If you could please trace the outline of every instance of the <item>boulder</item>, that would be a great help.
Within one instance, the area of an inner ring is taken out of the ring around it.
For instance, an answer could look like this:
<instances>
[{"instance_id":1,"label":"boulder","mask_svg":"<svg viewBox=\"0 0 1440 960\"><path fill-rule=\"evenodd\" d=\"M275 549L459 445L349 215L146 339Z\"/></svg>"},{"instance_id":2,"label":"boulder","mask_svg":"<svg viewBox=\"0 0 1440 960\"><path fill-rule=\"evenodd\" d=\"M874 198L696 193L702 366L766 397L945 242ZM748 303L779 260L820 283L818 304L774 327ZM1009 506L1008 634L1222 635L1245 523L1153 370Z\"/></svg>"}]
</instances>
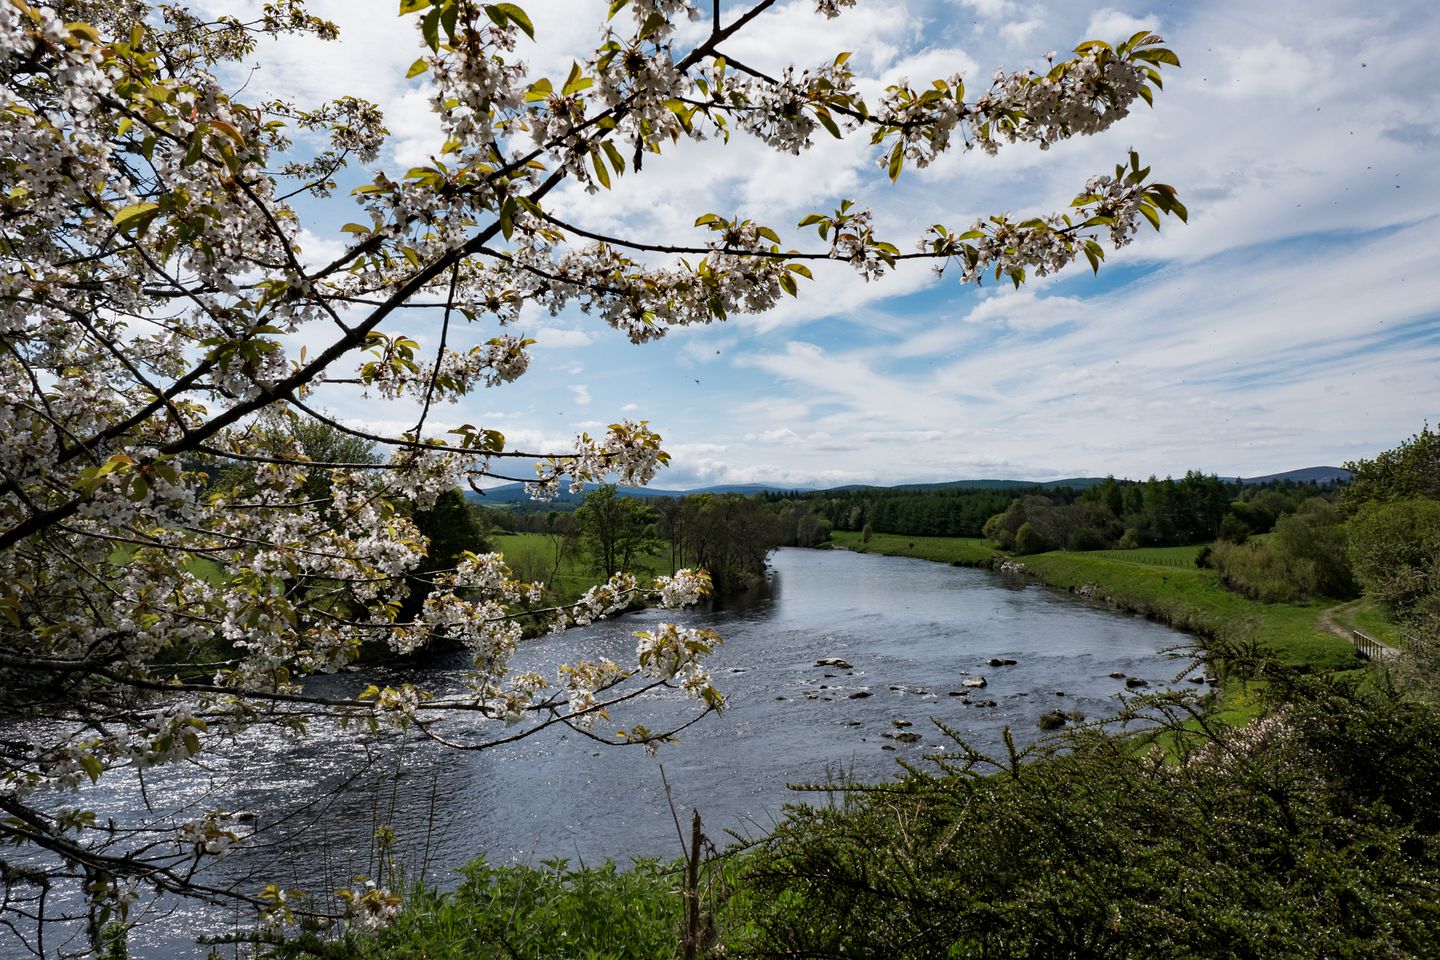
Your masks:
<instances>
[{"instance_id":1,"label":"boulder","mask_svg":"<svg viewBox=\"0 0 1440 960\"><path fill-rule=\"evenodd\" d=\"M903 719L892 719L892 725L900 729L908 728L914 725L911 721Z\"/></svg>"},{"instance_id":2,"label":"boulder","mask_svg":"<svg viewBox=\"0 0 1440 960\"><path fill-rule=\"evenodd\" d=\"M849 699L861 699L870 697L873 694L868 690L858 690L849 694Z\"/></svg>"},{"instance_id":3,"label":"boulder","mask_svg":"<svg viewBox=\"0 0 1440 960\"><path fill-rule=\"evenodd\" d=\"M1148 681L1137 677L1128 677L1125 681L1126 688L1133 689L1143 688L1149 686Z\"/></svg>"},{"instance_id":4,"label":"boulder","mask_svg":"<svg viewBox=\"0 0 1440 960\"><path fill-rule=\"evenodd\" d=\"M851 664L840 658L823 658L816 661L814 666L821 667L833 667L844 670L848 670L853 669Z\"/></svg>"},{"instance_id":5,"label":"boulder","mask_svg":"<svg viewBox=\"0 0 1440 960\"><path fill-rule=\"evenodd\" d=\"M1127 675L1123 672L1116 671L1110 673L1109 676L1114 679L1126 679Z\"/></svg>"},{"instance_id":6,"label":"boulder","mask_svg":"<svg viewBox=\"0 0 1440 960\"><path fill-rule=\"evenodd\" d=\"M921 739L921 735L917 733L907 731L895 735L894 738L897 742L906 743L912 743L917 742Z\"/></svg>"},{"instance_id":7,"label":"boulder","mask_svg":"<svg viewBox=\"0 0 1440 960\"><path fill-rule=\"evenodd\" d=\"M1067 718L1065 714L1057 709L1043 714L1037 720L1037 726L1042 730L1053 730L1058 729L1066 724Z\"/></svg>"},{"instance_id":8,"label":"boulder","mask_svg":"<svg viewBox=\"0 0 1440 960\"><path fill-rule=\"evenodd\" d=\"M962 681L962 686L969 688L983 688L988 686L988 681L982 676L969 678Z\"/></svg>"}]
</instances>

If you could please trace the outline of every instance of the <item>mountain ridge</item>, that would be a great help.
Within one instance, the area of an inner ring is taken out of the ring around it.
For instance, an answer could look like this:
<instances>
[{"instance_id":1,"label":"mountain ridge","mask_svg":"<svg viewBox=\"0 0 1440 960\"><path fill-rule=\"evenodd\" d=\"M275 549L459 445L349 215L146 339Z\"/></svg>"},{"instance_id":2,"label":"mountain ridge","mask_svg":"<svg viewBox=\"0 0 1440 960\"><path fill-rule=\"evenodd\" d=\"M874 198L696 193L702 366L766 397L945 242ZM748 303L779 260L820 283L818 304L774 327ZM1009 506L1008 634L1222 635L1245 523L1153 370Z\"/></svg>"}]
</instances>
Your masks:
<instances>
[{"instance_id":1,"label":"mountain ridge","mask_svg":"<svg viewBox=\"0 0 1440 960\"><path fill-rule=\"evenodd\" d=\"M891 490L920 492L932 490L993 489L1054 489L1064 487L1084 489L1102 482L1104 477L1073 477L1053 480L980 479L892 484L852 484L823 488L767 484L723 484L683 490L645 487L621 486L616 488L620 496L644 499L668 497L675 498L700 494L815 493L867 490ZM1352 474L1343 468L1330 466L1313 466L1253 477L1220 477L1225 481L1249 485L1272 482L1318 483L1327 484L1348 481ZM534 502L525 491L525 484L511 483L488 489L482 494L467 492L466 497L477 504L499 506ZM584 494L597 488L599 484L587 483L582 494L571 493L567 484L562 484L559 494L550 502L559 505L573 505L582 502Z\"/></svg>"}]
</instances>

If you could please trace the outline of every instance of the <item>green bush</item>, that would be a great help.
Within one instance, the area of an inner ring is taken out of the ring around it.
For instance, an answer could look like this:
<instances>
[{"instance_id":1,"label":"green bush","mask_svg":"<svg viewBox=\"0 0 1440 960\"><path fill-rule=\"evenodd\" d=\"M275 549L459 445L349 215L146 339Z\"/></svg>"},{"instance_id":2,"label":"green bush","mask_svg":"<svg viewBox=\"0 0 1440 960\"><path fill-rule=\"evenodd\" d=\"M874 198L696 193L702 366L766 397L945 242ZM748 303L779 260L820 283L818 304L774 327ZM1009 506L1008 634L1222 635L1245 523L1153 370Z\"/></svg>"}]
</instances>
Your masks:
<instances>
[{"instance_id":1,"label":"green bush","mask_svg":"<svg viewBox=\"0 0 1440 960\"><path fill-rule=\"evenodd\" d=\"M1315 501L1316 506L1279 518L1271 538L1238 543L1221 540L1214 544L1209 559L1224 584L1250 597L1267 603L1292 602L1318 597L1346 598L1355 594L1355 581L1350 569L1346 527L1341 521L1337 510L1322 501Z\"/></svg>"},{"instance_id":2,"label":"green bush","mask_svg":"<svg viewBox=\"0 0 1440 960\"><path fill-rule=\"evenodd\" d=\"M659 960L680 955L683 908L675 866L641 860L623 871L610 861L598 867L570 870L565 860L549 861L537 868L518 865L495 867L480 859L462 868L463 881L454 892L421 891L413 896L390 927L370 934L353 933L336 943L307 938L272 954L276 958L316 956L361 960L545 960L564 957L574 960Z\"/></svg>"},{"instance_id":3,"label":"green bush","mask_svg":"<svg viewBox=\"0 0 1440 960\"><path fill-rule=\"evenodd\" d=\"M998 958L1422 958L1440 956L1440 908L1432 892L1440 881L1440 714L1434 706L1362 680L1308 677L1266 669L1266 691L1289 705L1237 731L1199 723L1170 699L1153 699L1144 708L1161 719L1153 735L1120 739L1088 729L1056 737L1031 753L984 760L956 738L954 757L936 772L853 791L842 807L799 807L747 861L731 910L749 919L748 933L728 944L734 953L767 957Z\"/></svg>"},{"instance_id":4,"label":"green bush","mask_svg":"<svg viewBox=\"0 0 1440 960\"><path fill-rule=\"evenodd\" d=\"M1440 591L1440 502L1423 498L1385 502L1372 501L1361 506L1350 522L1349 552L1357 578L1363 583L1368 594L1383 603L1399 616L1409 615L1423 600L1429 606Z\"/></svg>"},{"instance_id":5,"label":"green bush","mask_svg":"<svg viewBox=\"0 0 1440 960\"><path fill-rule=\"evenodd\" d=\"M1053 546L1027 521L1021 525L1016 533L1014 547L1015 552L1019 554L1035 554L1050 550Z\"/></svg>"}]
</instances>

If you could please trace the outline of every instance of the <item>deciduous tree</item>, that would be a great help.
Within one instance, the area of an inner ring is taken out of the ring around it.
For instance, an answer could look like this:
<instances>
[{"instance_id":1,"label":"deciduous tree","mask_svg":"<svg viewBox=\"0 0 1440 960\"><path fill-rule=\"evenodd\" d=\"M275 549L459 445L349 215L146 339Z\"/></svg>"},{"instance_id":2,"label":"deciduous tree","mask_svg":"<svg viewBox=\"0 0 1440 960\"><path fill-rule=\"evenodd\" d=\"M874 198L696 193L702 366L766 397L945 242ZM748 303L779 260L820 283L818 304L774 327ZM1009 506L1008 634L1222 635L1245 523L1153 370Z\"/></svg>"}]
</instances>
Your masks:
<instances>
[{"instance_id":1,"label":"deciduous tree","mask_svg":"<svg viewBox=\"0 0 1440 960\"><path fill-rule=\"evenodd\" d=\"M349 96L325 103L247 100L232 71L265 36L338 33L295 0L274 0L256 18L206 17L177 3L4 0L0 4L0 517L0 684L5 708L55 718L29 741L0 743L0 841L50 853L37 874L5 870L8 905L40 910L52 885L73 883L96 916L119 917L132 892L162 890L235 898L267 911L290 910L259 890L201 890L187 867L223 851L242 831L216 811L155 818L142 829L57 800L54 793L113 773L195 758L237 727L330 717L414 730L474 750L560 723L602 739L652 744L666 734L602 721L603 710L641 685L672 685L711 709L722 702L702 666L713 636L667 624L640 636L632 663L573 663L548 676L509 670L520 632L511 615L536 590L512 578L499 555L462 553L453 568L430 572L414 616L397 616L409 576L426 561L428 543L400 502L424 512L458 483L508 475L507 463L537 461L536 493L607 477L644 484L668 459L646 421L622 421L561 451L516 449L489 423L437 431L434 408L523 375L531 342L512 330L522 304L584 309L640 344L675 327L765 310L800 291L814 264L835 261L875 280L904 259L925 259L967 283L989 277L1017 284L1130 242L1139 224L1186 210L1135 154L1084 184L1065 212L923 226L910 238L880 236L871 212L845 198L792 224L819 242L792 250L777 226L697 209L698 238L610 236L575 226L556 188L571 180L594 192L642 172L645 157L687 139L719 147L745 135L792 154L833 138L867 137L890 179L949 150L1050 143L1106 129L1155 92L1176 57L1146 30L1114 43L1091 41L1035 70L892 86L867 103L845 54L770 76L726 54L775 0L696 8L681 0L614 2L599 46L559 77L532 76L520 60L536 25L519 5L468 0L402 0L399 12L418 37L413 74L428 85L442 134L428 162L404 171L381 166L385 124L377 106ZM469 693L430 699L408 687L317 697L300 678L351 663L364 643L412 652L442 636L474 652ZM413 401L409 428L384 433L330 415L326 403L346 391ZM380 456L315 460L285 427L299 418L374 445ZM557 629L623 607L640 587L622 575L553 618ZM306 258L305 236L343 218L341 252L321 262ZM685 604L704 590L704 577L684 572L654 585L664 603ZM677 43L676 21L691 13L711 22L693 47ZM379 893L351 898L355 917L384 918L391 901ZM208 475L243 464L253 482L218 488ZM449 721L458 716L489 718L478 739L466 739ZM819 0L820 15L839 16L850 0ZM306 483L324 470L324 497Z\"/></svg>"}]
</instances>

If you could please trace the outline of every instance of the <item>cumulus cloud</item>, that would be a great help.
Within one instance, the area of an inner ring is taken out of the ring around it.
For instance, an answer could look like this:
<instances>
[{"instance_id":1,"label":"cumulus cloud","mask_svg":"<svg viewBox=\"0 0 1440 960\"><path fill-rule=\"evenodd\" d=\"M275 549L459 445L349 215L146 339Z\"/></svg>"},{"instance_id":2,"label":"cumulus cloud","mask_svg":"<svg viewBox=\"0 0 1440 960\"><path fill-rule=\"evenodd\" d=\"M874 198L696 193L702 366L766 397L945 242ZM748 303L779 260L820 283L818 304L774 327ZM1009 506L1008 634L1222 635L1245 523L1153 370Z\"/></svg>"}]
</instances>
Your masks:
<instances>
[{"instance_id":1,"label":"cumulus cloud","mask_svg":"<svg viewBox=\"0 0 1440 960\"><path fill-rule=\"evenodd\" d=\"M1403 0L1359 11L1336 0L1229 0L1165 7L1163 22L1142 5L994 0L912 0L858 7L832 22L815 19L811 2L780 3L728 48L737 59L764 70L819 63L852 48L860 87L872 101L886 83L965 73L972 95L982 94L993 66L1032 67L1045 49L1067 50L1080 38L1119 39L1141 29L1159 29L1184 61L1156 100L1101 136L1040 151L1008 146L996 159L960 151L890 184L864 136L796 158L774 153L739 133L728 148L684 142L594 196L570 185L546 198L581 225L656 242L704 242L692 222L703 211L754 217L777 228L787 247L824 250L814 231L795 228L800 217L850 198L875 210L878 230L907 251L931 222L962 227L989 213L1032 214L1064 209L1088 176L1109 170L1131 145L1186 199L1192 217L1111 254L1098 279L1083 268L1017 291L965 289L913 262L878 283L866 283L844 264L817 263L815 280L764 317L733 316L728 323L638 351L569 310L556 318L527 305L520 324L551 357L520 382L453 411L455 421L505 422L507 437L548 449L574 435L574 407L596 407L664 412L667 449L682 451L671 474L698 482L766 482L803 485L985 476L1170 473L1192 467L1250 474L1371 455L1412 433L1440 404L1440 283L1431 261L1440 244L1440 166L1434 163L1440 90L1415 80L1428 74L1440 11L1423 0ZM338 0L312 0L313 11L341 21L343 45L267 40L249 91L305 99L355 93L381 102L396 140L385 164L424 162L437 143L423 80L402 76L415 53L407 22ZM529 0L539 42L522 48L533 75L560 75L600 32L566 0ZM340 410L349 422L413 426L404 406L371 399ZM308 263L330 260L343 246L314 223L299 238Z\"/></svg>"}]
</instances>

